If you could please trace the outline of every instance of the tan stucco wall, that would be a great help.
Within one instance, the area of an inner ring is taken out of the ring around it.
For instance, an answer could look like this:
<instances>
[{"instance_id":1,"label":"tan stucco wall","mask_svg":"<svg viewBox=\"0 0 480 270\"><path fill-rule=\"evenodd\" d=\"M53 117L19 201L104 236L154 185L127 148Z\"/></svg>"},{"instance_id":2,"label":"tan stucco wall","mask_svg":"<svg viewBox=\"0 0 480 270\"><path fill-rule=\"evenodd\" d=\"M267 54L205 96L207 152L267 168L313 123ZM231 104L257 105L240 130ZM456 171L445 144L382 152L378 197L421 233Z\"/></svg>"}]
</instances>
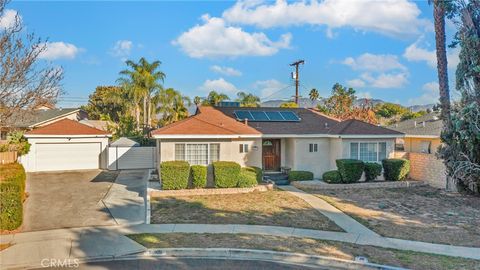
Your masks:
<instances>
[{"instance_id":1,"label":"tan stucco wall","mask_svg":"<svg viewBox=\"0 0 480 270\"><path fill-rule=\"evenodd\" d=\"M242 166L253 166L262 167L261 139L200 139L196 140L192 139L185 139L165 140L159 140L159 162L167 161L171 161L175 159L175 143L220 143L220 155L219 159L222 161L233 161L238 163ZM240 153L239 148L240 144L249 144L249 153ZM256 145L257 150L253 149Z\"/></svg>"},{"instance_id":2,"label":"tan stucco wall","mask_svg":"<svg viewBox=\"0 0 480 270\"><path fill-rule=\"evenodd\" d=\"M322 174L326 171L330 170L330 138L297 138L293 140L294 146L294 158L294 166L291 168L294 170L304 170L313 172L315 178L321 178ZM318 144L318 152L309 152L309 143ZM287 153L288 156L292 153Z\"/></svg>"},{"instance_id":3,"label":"tan stucco wall","mask_svg":"<svg viewBox=\"0 0 480 270\"><path fill-rule=\"evenodd\" d=\"M441 143L440 138L421 138L407 137L409 138L404 138L404 143L405 151L408 152L422 153L422 142L425 141L430 141L431 143L431 152L432 154L437 152L437 150Z\"/></svg>"},{"instance_id":4,"label":"tan stucco wall","mask_svg":"<svg viewBox=\"0 0 480 270\"><path fill-rule=\"evenodd\" d=\"M417 153L412 152L407 154L411 164L410 172L409 177L416 180L426 181L430 185L434 187L441 188L445 188L446 184L446 171L445 166L442 161L436 158L434 154Z\"/></svg>"}]
</instances>

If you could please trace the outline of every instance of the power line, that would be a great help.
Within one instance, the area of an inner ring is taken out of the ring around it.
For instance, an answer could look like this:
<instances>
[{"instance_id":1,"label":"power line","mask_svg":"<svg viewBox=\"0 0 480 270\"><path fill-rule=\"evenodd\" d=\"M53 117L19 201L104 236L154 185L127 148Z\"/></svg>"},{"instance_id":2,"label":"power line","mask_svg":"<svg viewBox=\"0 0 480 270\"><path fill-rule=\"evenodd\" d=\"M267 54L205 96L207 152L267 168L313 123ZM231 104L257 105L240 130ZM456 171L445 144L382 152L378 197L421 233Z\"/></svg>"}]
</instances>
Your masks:
<instances>
[{"instance_id":1,"label":"power line","mask_svg":"<svg viewBox=\"0 0 480 270\"><path fill-rule=\"evenodd\" d=\"M290 87L292 87L292 85L288 85L284 87L265 97L262 97L261 100L264 100L271 97L276 94Z\"/></svg>"},{"instance_id":2,"label":"power line","mask_svg":"<svg viewBox=\"0 0 480 270\"><path fill-rule=\"evenodd\" d=\"M300 64L304 64L306 62L303 60L298 60L289 65L291 66L295 66L295 77L294 75L295 83L295 102L298 106L299 91L298 93L299 83L299 66Z\"/></svg>"}]
</instances>

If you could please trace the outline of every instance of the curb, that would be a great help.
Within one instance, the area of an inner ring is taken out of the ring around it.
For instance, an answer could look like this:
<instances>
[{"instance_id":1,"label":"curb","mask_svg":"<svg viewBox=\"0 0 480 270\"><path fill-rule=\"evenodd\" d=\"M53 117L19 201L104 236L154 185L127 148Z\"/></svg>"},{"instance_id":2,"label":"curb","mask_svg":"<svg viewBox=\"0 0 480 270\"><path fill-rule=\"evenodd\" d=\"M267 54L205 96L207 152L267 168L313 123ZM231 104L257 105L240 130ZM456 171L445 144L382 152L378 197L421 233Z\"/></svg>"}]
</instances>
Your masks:
<instances>
[{"instance_id":1,"label":"curb","mask_svg":"<svg viewBox=\"0 0 480 270\"><path fill-rule=\"evenodd\" d=\"M315 267L323 267L327 266L333 268L367 270L408 270L405 268L395 267L386 265L382 265L373 263L348 260L324 256L308 255L299 253L279 252L267 250L242 249L224 248L161 248L159 249L149 249L144 253L128 255L120 257L110 258L108 260L132 260L146 258L163 258L167 259L172 258L207 259L240 260L259 261L266 261L291 265L297 265ZM102 261L98 259L94 261Z\"/></svg>"}]
</instances>

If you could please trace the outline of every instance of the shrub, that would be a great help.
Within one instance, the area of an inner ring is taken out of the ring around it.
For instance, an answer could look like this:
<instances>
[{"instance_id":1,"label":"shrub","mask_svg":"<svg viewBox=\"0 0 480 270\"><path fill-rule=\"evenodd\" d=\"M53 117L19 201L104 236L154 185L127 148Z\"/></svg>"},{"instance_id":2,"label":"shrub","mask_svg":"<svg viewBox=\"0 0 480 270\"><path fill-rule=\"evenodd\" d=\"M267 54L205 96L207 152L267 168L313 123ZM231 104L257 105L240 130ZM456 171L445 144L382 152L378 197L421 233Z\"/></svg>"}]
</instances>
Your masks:
<instances>
[{"instance_id":1,"label":"shrub","mask_svg":"<svg viewBox=\"0 0 480 270\"><path fill-rule=\"evenodd\" d=\"M206 186L207 182L207 168L206 166L198 165L194 165L192 166L191 167L191 174L192 184L193 188L203 188Z\"/></svg>"},{"instance_id":2,"label":"shrub","mask_svg":"<svg viewBox=\"0 0 480 270\"><path fill-rule=\"evenodd\" d=\"M381 175L382 169L382 165L381 165L377 163L372 163L368 162L366 163L364 168L366 181L370 181L374 180L379 176Z\"/></svg>"},{"instance_id":3,"label":"shrub","mask_svg":"<svg viewBox=\"0 0 480 270\"><path fill-rule=\"evenodd\" d=\"M257 186L258 182L257 178L257 174L256 172L251 170L248 168L242 168L238 179L238 187L242 188L251 187Z\"/></svg>"},{"instance_id":4,"label":"shrub","mask_svg":"<svg viewBox=\"0 0 480 270\"><path fill-rule=\"evenodd\" d=\"M300 181L313 180L313 173L308 171L290 171L288 175L288 180L291 181Z\"/></svg>"},{"instance_id":5,"label":"shrub","mask_svg":"<svg viewBox=\"0 0 480 270\"><path fill-rule=\"evenodd\" d=\"M244 170L250 171L255 173L257 182L260 183L262 183L263 179L263 170L261 168L252 166L250 167L245 167L241 169Z\"/></svg>"},{"instance_id":6,"label":"shrub","mask_svg":"<svg viewBox=\"0 0 480 270\"><path fill-rule=\"evenodd\" d=\"M339 172L342 178L342 182L345 183L351 183L358 182L360 179L362 175L364 169L364 165L363 161L352 159L339 159L335 161Z\"/></svg>"},{"instance_id":7,"label":"shrub","mask_svg":"<svg viewBox=\"0 0 480 270\"><path fill-rule=\"evenodd\" d=\"M23 218L23 201L25 197L25 181L26 177L24 169L19 163L13 163L15 164L0 165L0 210L1 208L0 217L0 230L13 230L17 228L22 224Z\"/></svg>"},{"instance_id":8,"label":"shrub","mask_svg":"<svg viewBox=\"0 0 480 270\"><path fill-rule=\"evenodd\" d=\"M234 162L222 161L213 162L214 179L216 187L223 188L228 188L237 187L239 178L240 177L241 167L238 163Z\"/></svg>"},{"instance_id":9,"label":"shrub","mask_svg":"<svg viewBox=\"0 0 480 270\"><path fill-rule=\"evenodd\" d=\"M327 182L328 183L342 183L342 179L340 173L336 170L331 170L333 171L328 171L324 173L322 177L323 181Z\"/></svg>"},{"instance_id":10,"label":"shrub","mask_svg":"<svg viewBox=\"0 0 480 270\"><path fill-rule=\"evenodd\" d=\"M185 189L188 187L188 183L190 172L190 167L188 162L184 161L167 161L161 163L160 168L161 181L162 185L162 189L166 190Z\"/></svg>"},{"instance_id":11,"label":"shrub","mask_svg":"<svg viewBox=\"0 0 480 270\"><path fill-rule=\"evenodd\" d=\"M390 181L395 181L404 180L407 176L410 170L410 161L405 159L383 159L382 162L384 173L385 180Z\"/></svg>"}]
</instances>

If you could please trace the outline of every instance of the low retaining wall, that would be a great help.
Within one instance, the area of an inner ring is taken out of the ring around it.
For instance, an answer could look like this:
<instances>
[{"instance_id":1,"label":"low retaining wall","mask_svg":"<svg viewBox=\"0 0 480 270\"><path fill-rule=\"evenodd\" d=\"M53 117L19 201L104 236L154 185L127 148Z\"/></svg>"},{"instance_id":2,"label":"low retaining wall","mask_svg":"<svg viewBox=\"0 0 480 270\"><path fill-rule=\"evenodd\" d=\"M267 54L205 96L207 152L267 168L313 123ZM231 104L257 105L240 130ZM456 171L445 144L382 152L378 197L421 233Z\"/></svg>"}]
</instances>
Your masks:
<instances>
[{"instance_id":1,"label":"low retaining wall","mask_svg":"<svg viewBox=\"0 0 480 270\"><path fill-rule=\"evenodd\" d=\"M151 197L160 197L181 196L207 195L213 195L234 194L254 192L264 192L269 190L273 190L274 184L262 184L255 187L247 188L218 188L196 189L172 190L154 190L149 192Z\"/></svg>"},{"instance_id":2,"label":"low retaining wall","mask_svg":"<svg viewBox=\"0 0 480 270\"><path fill-rule=\"evenodd\" d=\"M408 187L423 186L427 183L420 181L399 181L377 182L369 182L346 184L330 184L316 180L311 181L295 181L290 184L300 189L322 190L329 189L356 189L379 188L401 188Z\"/></svg>"},{"instance_id":3,"label":"low retaining wall","mask_svg":"<svg viewBox=\"0 0 480 270\"><path fill-rule=\"evenodd\" d=\"M409 152L408 157L411 163L411 167L409 177L413 179L427 182L431 186L439 188L445 188L446 184L446 171L445 166L442 161L436 158L434 154L417 153Z\"/></svg>"}]
</instances>

